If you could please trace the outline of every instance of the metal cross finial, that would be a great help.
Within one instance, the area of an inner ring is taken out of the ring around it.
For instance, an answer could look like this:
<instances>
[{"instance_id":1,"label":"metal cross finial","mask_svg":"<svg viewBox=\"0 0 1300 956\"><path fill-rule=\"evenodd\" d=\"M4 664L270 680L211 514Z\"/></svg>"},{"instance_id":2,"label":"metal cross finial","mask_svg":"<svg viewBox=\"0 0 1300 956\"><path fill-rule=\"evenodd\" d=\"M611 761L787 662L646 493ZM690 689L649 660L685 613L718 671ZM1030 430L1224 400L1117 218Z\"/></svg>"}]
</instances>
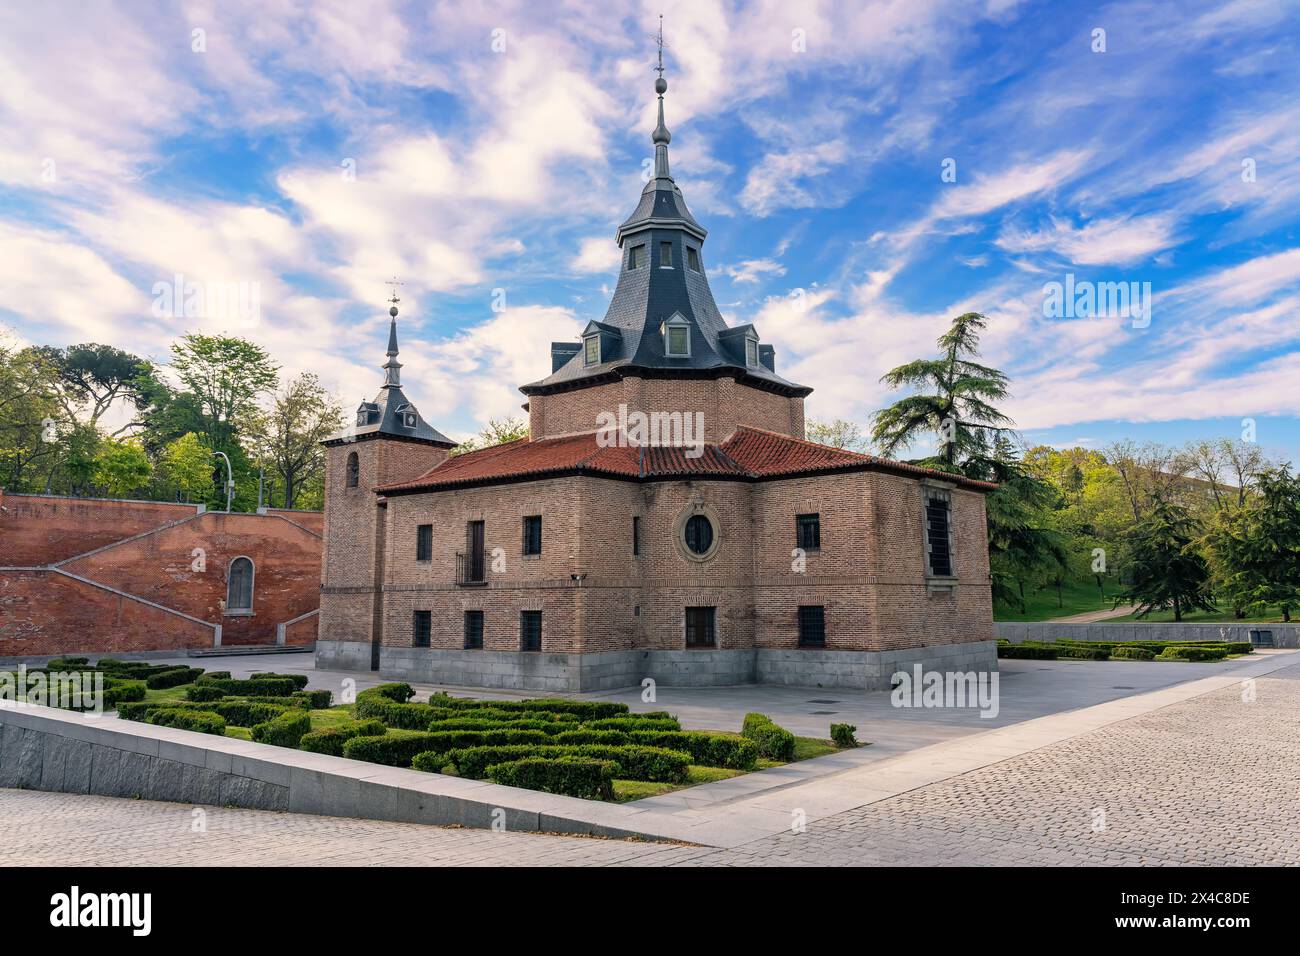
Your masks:
<instances>
[{"instance_id":1,"label":"metal cross finial","mask_svg":"<svg viewBox=\"0 0 1300 956\"><path fill-rule=\"evenodd\" d=\"M655 42L659 44L659 65L654 68L659 74L659 78L663 79L663 14L659 13L659 34L655 36Z\"/></svg>"},{"instance_id":2,"label":"metal cross finial","mask_svg":"<svg viewBox=\"0 0 1300 956\"><path fill-rule=\"evenodd\" d=\"M401 301L396 294L396 288L405 283L398 281L396 277L385 282L392 287L392 296L388 301L394 305Z\"/></svg>"}]
</instances>

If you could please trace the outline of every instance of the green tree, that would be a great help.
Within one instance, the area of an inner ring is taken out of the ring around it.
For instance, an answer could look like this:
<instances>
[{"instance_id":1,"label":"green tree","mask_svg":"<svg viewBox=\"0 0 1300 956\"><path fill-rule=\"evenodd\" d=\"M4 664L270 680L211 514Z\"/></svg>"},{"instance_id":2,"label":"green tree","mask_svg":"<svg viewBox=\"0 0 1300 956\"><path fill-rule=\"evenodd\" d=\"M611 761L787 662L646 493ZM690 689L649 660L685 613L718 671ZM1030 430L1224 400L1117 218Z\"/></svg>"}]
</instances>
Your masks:
<instances>
[{"instance_id":1,"label":"green tree","mask_svg":"<svg viewBox=\"0 0 1300 956\"><path fill-rule=\"evenodd\" d=\"M137 387L142 377L148 373L149 365L144 359L112 346L90 343L85 343L64 348L42 347L39 351L57 373L58 395L68 419L82 421L97 430L101 418L118 400L133 400L138 397Z\"/></svg>"},{"instance_id":2,"label":"green tree","mask_svg":"<svg viewBox=\"0 0 1300 956\"><path fill-rule=\"evenodd\" d=\"M105 441L95 461L94 480L107 496L119 498L128 497L142 488L149 480L152 468L142 444L137 439L115 440L110 439Z\"/></svg>"},{"instance_id":3,"label":"green tree","mask_svg":"<svg viewBox=\"0 0 1300 956\"><path fill-rule=\"evenodd\" d=\"M300 373L276 394L269 412L264 417L254 443L258 461L268 467L281 481L284 508L294 508L305 491L309 499L320 498L324 469L324 450L320 443L343 426L342 410L312 373Z\"/></svg>"},{"instance_id":4,"label":"green tree","mask_svg":"<svg viewBox=\"0 0 1300 956\"><path fill-rule=\"evenodd\" d=\"M528 423L512 416L500 420L490 419L488 425L483 428L478 435L463 442L454 448L450 454L456 455L526 438L530 435Z\"/></svg>"},{"instance_id":5,"label":"green tree","mask_svg":"<svg viewBox=\"0 0 1300 956\"><path fill-rule=\"evenodd\" d=\"M0 484L13 491L42 491L57 466L63 438L71 432L73 423L68 420L58 400L57 370L37 349L19 347L9 335L0 335Z\"/></svg>"},{"instance_id":6,"label":"green tree","mask_svg":"<svg viewBox=\"0 0 1300 956\"><path fill-rule=\"evenodd\" d=\"M995 442L1007 431L1011 420L991 404L1008 396L1008 379L1004 373L973 361L978 355L979 336L988 320L980 313L967 313L955 318L947 331L937 340L942 354L935 359L919 359L888 371L880 381L894 389L910 387L917 390L875 414L872 438L883 455L891 456L915 443L925 433L937 435L937 458L951 470L964 459L988 456Z\"/></svg>"},{"instance_id":7,"label":"green tree","mask_svg":"<svg viewBox=\"0 0 1300 956\"><path fill-rule=\"evenodd\" d=\"M214 456L212 452L195 433L189 432L167 444L160 458L162 476L169 486L187 502L196 499L205 500L213 491Z\"/></svg>"},{"instance_id":8,"label":"green tree","mask_svg":"<svg viewBox=\"0 0 1300 956\"><path fill-rule=\"evenodd\" d=\"M173 345L173 369L186 391L194 396L203 417L208 444L215 450L226 450L235 443L240 434L250 432L256 418L258 396L275 389L278 367L260 346L238 337L214 336L193 333L185 336Z\"/></svg>"},{"instance_id":9,"label":"green tree","mask_svg":"<svg viewBox=\"0 0 1300 956\"><path fill-rule=\"evenodd\" d=\"M1146 617L1151 611L1172 608L1175 622L1180 622L1184 612L1196 609L1215 611L1210 592L1210 572L1207 562L1195 547L1200 528L1186 506L1173 502L1162 496L1157 496L1130 533L1130 583L1122 597L1137 604L1137 617Z\"/></svg>"},{"instance_id":10,"label":"green tree","mask_svg":"<svg viewBox=\"0 0 1300 956\"><path fill-rule=\"evenodd\" d=\"M1255 477L1256 494L1243 508L1219 510L1214 526L1205 540L1220 593L1236 607L1244 609L1280 605L1284 621L1291 621L1291 610L1300 603L1300 477L1291 475L1289 464L1277 468L1260 471Z\"/></svg>"},{"instance_id":11,"label":"green tree","mask_svg":"<svg viewBox=\"0 0 1300 956\"><path fill-rule=\"evenodd\" d=\"M857 423L841 419L825 422L809 418L805 424L805 440L832 447L864 452L869 449L869 440L863 433L861 428Z\"/></svg>"}]
</instances>

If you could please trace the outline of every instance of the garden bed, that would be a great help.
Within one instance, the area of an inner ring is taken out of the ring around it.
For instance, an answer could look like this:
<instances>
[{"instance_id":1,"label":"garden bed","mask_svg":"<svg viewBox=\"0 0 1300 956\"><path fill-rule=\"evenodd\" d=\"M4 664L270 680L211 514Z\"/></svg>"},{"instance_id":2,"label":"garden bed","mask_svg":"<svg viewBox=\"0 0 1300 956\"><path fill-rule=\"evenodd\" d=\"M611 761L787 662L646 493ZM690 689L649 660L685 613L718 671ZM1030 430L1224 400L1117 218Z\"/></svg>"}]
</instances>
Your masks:
<instances>
[{"instance_id":1,"label":"garden bed","mask_svg":"<svg viewBox=\"0 0 1300 956\"><path fill-rule=\"evenodd\" d=\"M1072 640L1011 642L1000 638L997 643L999 658L1011 659L1059 660L1064 659L1087 660L1130 660L1211 662L1247 655L1254 651L1250 642L1194 641L1146 641L1098 642Z\"/></svg>"},{"instance_id":2,"label":"garden bed","mask_svg":"<svg viewBox=\"0 0 1300 956\"><path fill-rule=\"evenodd\" d=\"M423 703L413 703L414 690L406 683L383 684L360 693L355 704L333 705L328 692L305 691L306 675L259 674L248 680L233 680L228 673L202 673L192 684L146 693L143 699L120 704L119 717L403 767L594 799L626 802L831 753L845 746L859 746L847 725L835 728L837 741L796 736L759 714L747 715L742 733L684 730L675 716L665 712L632 713L625 704L606 701L469 699L436 694Z\"/></svg>"}]
</instances>

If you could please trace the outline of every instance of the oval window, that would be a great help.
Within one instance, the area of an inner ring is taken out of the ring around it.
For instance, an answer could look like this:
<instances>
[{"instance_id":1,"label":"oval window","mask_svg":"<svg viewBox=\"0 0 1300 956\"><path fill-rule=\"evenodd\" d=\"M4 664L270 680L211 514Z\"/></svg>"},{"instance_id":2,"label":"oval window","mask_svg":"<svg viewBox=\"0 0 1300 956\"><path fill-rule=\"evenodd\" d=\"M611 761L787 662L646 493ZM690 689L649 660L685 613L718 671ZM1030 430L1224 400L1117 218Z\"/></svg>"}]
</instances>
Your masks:
<instances>
[{"instance_id":1,"label":"oval window","mask_svg":"<svg viewBox=\"0 0 1300 956\"><path fill-rule=\"evenodd\" d=\"M684 528L684 539L689 550L697 555L704 555L708 553L713 545L714 533L712 523L704 514L697 514L690 517L687 521Z\"/></svg>"}]
</instances>

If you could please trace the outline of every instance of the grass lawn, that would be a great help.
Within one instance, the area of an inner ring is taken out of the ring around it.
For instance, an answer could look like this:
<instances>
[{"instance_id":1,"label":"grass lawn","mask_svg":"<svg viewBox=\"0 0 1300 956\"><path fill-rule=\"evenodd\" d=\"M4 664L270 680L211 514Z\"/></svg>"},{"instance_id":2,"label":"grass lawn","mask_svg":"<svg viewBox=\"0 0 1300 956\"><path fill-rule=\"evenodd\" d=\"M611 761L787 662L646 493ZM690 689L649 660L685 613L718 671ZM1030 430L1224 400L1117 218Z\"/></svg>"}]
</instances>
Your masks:
<instances>
[{"instance_id":1,"label":"grass lawn","mask_svg":"<svg viewBox=\"0 0 1300 956\"><path fill-rule=\"evenodd\" d=\"M1114 595L1120 592L1118 585L1108 580L1104 597L1092 578L1083 581L1067 582L1062 586L1059 600L1056 587L1040 589L1026 589L1025 600L1026 608L1023 614L1019 609L998 604L994 608L994 620L999 621L1040 621L1094 611L1110 610L1114 603Z\"/></svg>"},{"instance_id":2,"label":"grass lawn","mask_svg":"<svg viewBox=\"0 0 1300 956\"><path fill-rule=\"evenodd\" d=\"M172 687L160 689L146 689L144 700L149 701L176 700L187 700L186 691L193 684L185 684Z\"/></svg>"}]
</instances>

